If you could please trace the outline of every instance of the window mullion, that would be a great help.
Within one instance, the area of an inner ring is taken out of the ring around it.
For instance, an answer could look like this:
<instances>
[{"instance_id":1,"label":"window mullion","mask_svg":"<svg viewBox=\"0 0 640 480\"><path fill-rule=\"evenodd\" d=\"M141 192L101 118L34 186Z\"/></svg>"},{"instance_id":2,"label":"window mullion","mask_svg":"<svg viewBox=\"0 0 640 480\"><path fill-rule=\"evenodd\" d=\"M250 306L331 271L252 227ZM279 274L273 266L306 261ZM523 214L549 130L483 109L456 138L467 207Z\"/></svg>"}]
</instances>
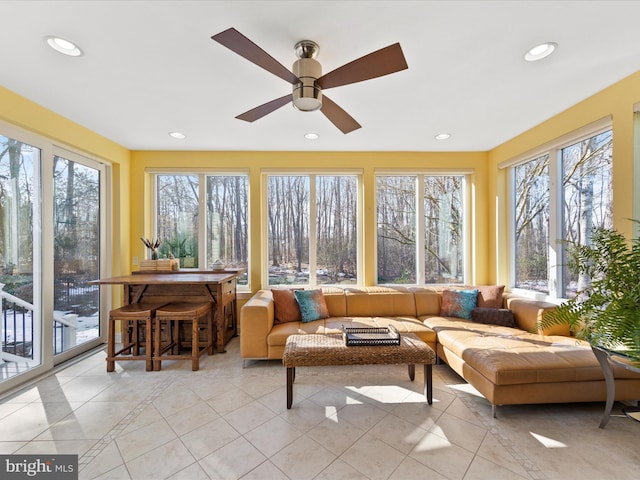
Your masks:
<instances>
[{"instance_id":1,"label":"window mullion","mask_svg":"<svg viewBox=\"0 0 640 480\"><path fill-rule=\"evenodd\" d=\"M508 271L507 273L510 285L515 286L517 282L516 274L516 258L517 254L516 243L516 220L507 222L508 232L508 257L510 260L508 263ZM517 210L516 207L516 176L514 167L508 170L508 186L507 199L508 197L507 214L509 219L516 219Z\"/></svg>"},{"instance_id":2,"label":"window mullion","mask_svg":"<svg viewBox=\"0 0 640 480\"><path fill-rule=\"evenodd\" d=\"M424 206L425 184L424 175L416 175L416 198L415 196L416 227L415 239L416 243L416 283L420 285L425 283L426 276L425 267L425 210Z\"/></svg>"},{"instance_id":3,"label":"window mullion","mask_svg":"<svg viewBox=\"0 0 640 480\"><path fill-rule=\"evenodd\" d=\"M554 148L549 151L549 236L548 257L549 279L549 296L556 298L563 296L562 288L563 282L563 270L561 266L563 262L562 253L562 228L564 212L562 201L562 185L561 150Z\"/></svg>"},{"instance_id":4,"label":"window mullion","mask_svg":"<svg viewBox=\"0 0 640 480\"><path fill-rule=\"evenodd\" d=\"M207 241L207 209L206 186L207 178L205 174L198 174L198 190L199 194L198 207L198 263L197 267L202 270L206 270L208 268L207 261L207 252L208 248Z\"/></svg>"},{"instance_id":5,"label":"window mullion","mask_svg":"<svg viewBox=\"0 0 640 480\"><path fill-rule=\"evenodd\" d=\"M317 280L316 276L317 272L317 208L316 181L316 175L309 175L309 238L308 242L309 254L309 286L317 286Z\"/></svg>"}]
</instances>

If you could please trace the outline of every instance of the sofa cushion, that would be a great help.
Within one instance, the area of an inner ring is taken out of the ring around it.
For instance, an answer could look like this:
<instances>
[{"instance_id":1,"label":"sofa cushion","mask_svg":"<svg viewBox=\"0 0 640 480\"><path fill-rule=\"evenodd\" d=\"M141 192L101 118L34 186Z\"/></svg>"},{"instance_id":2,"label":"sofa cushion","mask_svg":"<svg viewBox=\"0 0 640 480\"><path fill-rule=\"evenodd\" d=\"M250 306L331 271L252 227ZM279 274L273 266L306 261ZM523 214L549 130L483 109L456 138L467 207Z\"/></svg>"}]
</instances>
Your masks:
<instances>
[{"instance_id":1,"label":"sofa cushion","mask_svg":"<svg viewBox=\"0 0 640 480\"><path fill-rule=\"evenodd\" d=\"M346 316L346 298L344 289L336 287L322 287L323 294L329 313L330 317Z\"/></svg>"},{"instance_id":2,"label":"sofa cushion","mask_svg":"<svg viewBox=\"0 0 640 480\"><path fill-rule=\"evenodd\" d=\"M439 315L441 307L441 294L436 289L428 287L412 287L409 289L413 292L416 308L416 316L429 315Z\"/></svg>"},{"instance_id":3,"label":"sofa cushion","mask_svg":"<svg viewBox=\"0 0 640 480\"><path fill-rule=\"evenodd\" d=\"M401 316L416 316L416 306L413 293L405 287L365 287L359 288L351 287L345 289L346 300L347 304L347 316L354 317L384 316L388 317Z\"/></svg>"},{"instance_id":4,"label":"sofa cushion","mask_svg":"<svg viewBox=\"0 0 640 480\"><path fill-rule=\"evenodd\" d=\"M477 307L472 310L471 315L471 320L476 323L491 324L509 327L515 327L515 320L512 311L507 309L489 308L485 308Z\"/></svg>"},{"instance_id":5,"label":"sofa cushion","mask_svg":"<svg viewBox=\"0 0 640 480\"><path fill-rule=\"evenodd\" d=\"M302 320L302 322L310 322L329 317L328 309L324 298L323 291L316 289L314 290L295 290L294 293L299 306Z\"/></svg>"},{"instance_id":6,"label":"sofa cushion","mask_svg":"<svg viewBox=\"0 0 640 480\"><path fill-rule=\"evenodd\" d=\"M300 309L293 290L289 289L273 289L272 292L274 304L274 324L276 324L301 321L301 316Z\"/></svg>"},{"instance_id":7,"label":"sofa cushion","mask_svg":"<svg viewBox=\"0 0 640 480\"><path fill-rule=\"evenodd\" d=\"M293 334L341 334L343 327L352 328L375 327L386 327L391 324L401 333L413 333L433 347L436 342L436 332L414 317L330 317L328 318L306 323L296 322L274 325L267 338L268 346L285 346L287 337Z\"/></svg>"},{"instance_id":8,"label":"sofa cushion","mask_svg":"<svg viewBox=\"0 0 640 480\"><path fill-rule=\"evenodd\" d=\"M474 328L456 329L442 329L438 331L438 341L447 349L459 357L468 365L480 373L495 385L503 385L602 380L602 371L591 349L586 342L579 342L575 339L561 336L542 336L525 332L518 334L506 334L511 328L479 324L472 324Z\"/></svg>"},{"instance_id":9,"label":"sofa cushion","mask_svg":"<svg viewBox=\"0 0 640 480\"><path fill-rule=\"evenodd\" d=\"M448 317L454 317L467 319L471 319L471 312L477 305L478 290L461 290L445 289L442 293L442 301L440 315Z\"/></svg>"},{"instance_id":10,"label":"sofa cushion","mask_svg":"<svg viewBox=\"0 0 640 480\"><path fill-rule=\"evenodd\" d=\"M498 309L503 307L503 294L505 286L503 285L489 285L487 286L474 286L473 288L478 289L477 307L484 308L491 308Z\"/></svg>"}]
</instances>

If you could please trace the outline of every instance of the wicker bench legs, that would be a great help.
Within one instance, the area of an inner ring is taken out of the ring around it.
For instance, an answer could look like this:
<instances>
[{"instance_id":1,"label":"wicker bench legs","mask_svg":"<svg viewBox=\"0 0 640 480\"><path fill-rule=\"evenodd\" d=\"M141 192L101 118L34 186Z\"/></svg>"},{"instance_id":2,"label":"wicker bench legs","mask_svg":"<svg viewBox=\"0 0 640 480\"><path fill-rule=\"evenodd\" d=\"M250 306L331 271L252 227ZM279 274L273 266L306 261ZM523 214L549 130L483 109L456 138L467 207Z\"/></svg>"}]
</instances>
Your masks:
<instances>
[{"instance_id":1,"label":"wicker bench legs","mask_svg":"<svg viewBox=\"0 0 640 480\"><path fill-rule=\"evenodd\" d=\"M428 404L432 405L433 400L432 391L432 364L424 364L424 394ZM286 367L286 374L287 409L291 409L293 401L293 384L295 380L295 367ZM408 365L409 379L414 382L415 376L415 365Z\"/></svg>"}]
</instances>

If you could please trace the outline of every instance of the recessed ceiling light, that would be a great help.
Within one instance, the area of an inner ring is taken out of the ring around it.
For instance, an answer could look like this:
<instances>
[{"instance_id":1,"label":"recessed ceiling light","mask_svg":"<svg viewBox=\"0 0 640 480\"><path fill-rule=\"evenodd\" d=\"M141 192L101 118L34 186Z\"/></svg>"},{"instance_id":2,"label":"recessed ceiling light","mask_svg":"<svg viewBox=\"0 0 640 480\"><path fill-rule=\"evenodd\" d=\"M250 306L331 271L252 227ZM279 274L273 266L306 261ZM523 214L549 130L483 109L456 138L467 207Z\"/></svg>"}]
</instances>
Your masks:
<instances>
[{"instance_id":1,"label":"recessed ceiling light","mask_svg":"<svg viewBox=\"0 0 640 480\"><path fill-rule=\"evenodd\" d=\"M185 139L186 137L187 136L182 133L178 132L170 132L168 135L175 139Z\"/></svg>"},{"instance_id":2,"label":"recessed ceiling light","mask_svg":"<svg viewBox=\"0 0 640 480\"><path fill-rule=\"evenodd\" d=\"M307 133L303 136L307 139L310 140L316 140L320 137L319 136L317 133Z\"/></svg>"},{"instance_id":3,"label":"recessed ceiling light","mask_svg":"<svg viewBox=\"0 0 640 480\"><path fill-rule=\"evenodd\" d=\"M557 43L551 42L547 42L538 45L532 48L525 53L524 57L526 61L532 62L540 60L552 54L558 46Z\"/></svg>"},{"instance_id":4,"label":"recessed ceiling light","mask_svg":"<svg viewBox=\"0 0 640 480\"><path fill-rule=\"evenodd\" d=\"M434 139L435 138L437 140L445 140L450 138L451 136L450 134L446 133L442 133L435 135Z\"/></svg>"},{"instance_id":5,"label":"recessed ceiling light","mask_svg":"<svg viewBox=\"0 0 640 480\"><path fill-rule=\"evenodd\" d=\"M75 57L83 55L82 50L75 44L67 40L60 37L52 36L46 36L45 39L46 43L53 49L58 52L65 55Z\"/></svg>"}]
</instances>

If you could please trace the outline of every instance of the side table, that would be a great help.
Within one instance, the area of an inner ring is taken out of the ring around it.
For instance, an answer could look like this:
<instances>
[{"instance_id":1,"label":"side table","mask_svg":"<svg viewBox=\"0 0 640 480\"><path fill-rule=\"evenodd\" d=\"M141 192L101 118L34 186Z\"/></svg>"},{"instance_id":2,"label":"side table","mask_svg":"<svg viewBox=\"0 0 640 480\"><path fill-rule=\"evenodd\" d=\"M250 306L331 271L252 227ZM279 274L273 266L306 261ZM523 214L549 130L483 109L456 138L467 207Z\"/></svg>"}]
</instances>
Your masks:
<instances>
[{"instance_id":1,"label":"side table","mask_svg":"<svg viewBox=\"0 0 640 480\"><path fill-rule=\"evenodd\" d=\"M640 373L640 368L634 366L621 360L625 358L624 354L599 347L592 346L592 349L601 367L605 379L607 395L605 410L599 428L604 428L607 424L609 420L615 397L615 380L613 372L612 364L634 372ZM640 421L640 410L636 407L626 407L623 411L627 416L637 421Z\"/></svg>"}]
</instances>

